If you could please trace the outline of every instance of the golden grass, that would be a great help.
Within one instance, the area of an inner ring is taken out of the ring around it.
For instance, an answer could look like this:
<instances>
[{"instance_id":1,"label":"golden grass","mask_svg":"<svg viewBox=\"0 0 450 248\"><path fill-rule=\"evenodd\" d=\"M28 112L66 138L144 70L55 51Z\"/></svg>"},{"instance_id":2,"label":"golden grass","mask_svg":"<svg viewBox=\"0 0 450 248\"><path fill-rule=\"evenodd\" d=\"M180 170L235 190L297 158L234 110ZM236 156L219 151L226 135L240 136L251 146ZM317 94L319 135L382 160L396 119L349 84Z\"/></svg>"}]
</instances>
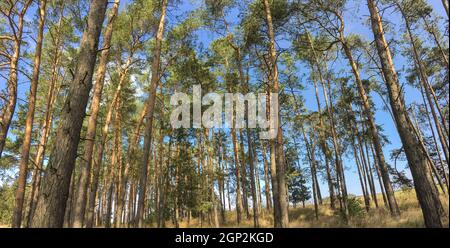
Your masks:
<instances>
[{"instance_id":1,"label":"golden grass","mask_svg":"<svg viewBox=\"0 0 450 248\"><path fill-rule=\"evenodd\" d=\"M383 200L381 195L378 196L379 208L374 207L373 201L369 212L364 212L363 216L350 219L348 224L345 224L337 213L329 208L329 206L326 201L319 208L319 217L317 221L315 217L314 206L311 204L306 205L305 208L300 206L296 208L291 207L289 211L290 227L307 228L328 228L335 227L339 228L344 227L367 228L416 228L425 227L420 207L416 198L414 190L396 191L396 197L401 213L399 217L392 217L389 212L384 206ZM260 227L273 227L273 215L265 210L261 213L260 222ZM221 227L236 227L236 212L226 212L226 222L221 225ZM201 226L198 219L191 219L189 226L186 221L180 222L180 227L212 227L206 222ZM247 219L244 217L241 223L240 227L253 227L253 218ZM448 216L449 199L441 194L441 199ZM167 227L173 227L172 223L167 223ZM449 223L447 218L445 225L448 227ZM364 207L363 202L361 206Z\"/></svg>"}]
</instances>

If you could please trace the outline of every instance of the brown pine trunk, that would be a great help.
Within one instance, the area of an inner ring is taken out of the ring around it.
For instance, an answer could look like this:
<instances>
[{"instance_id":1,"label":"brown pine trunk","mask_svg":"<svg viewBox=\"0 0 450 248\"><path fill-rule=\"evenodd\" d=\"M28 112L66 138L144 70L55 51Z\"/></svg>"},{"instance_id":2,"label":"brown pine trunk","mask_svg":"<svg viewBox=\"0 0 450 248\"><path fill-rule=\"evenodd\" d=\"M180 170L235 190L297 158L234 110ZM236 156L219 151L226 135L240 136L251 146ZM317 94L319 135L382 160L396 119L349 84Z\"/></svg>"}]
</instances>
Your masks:
<instances>
[{"instance_id":1,"label":"brown pine trunk","mask_svg":"<svg viewBox=\"0 0 450 248\"><path fill-rule=\"evenodd\" d=\"M259 206L257 196L257 189L255 179L255 168L256 162L253 145L250 132L247 128L246 132L247 134L248 152L250 168L250 182L253 207L253 217L254 227L257 228L259 227Z\"/></svg>"},{"instance_id":2,"label":"brown pine trunk","mask_svg":"<svg viewBox=\"0 0 450 248\"><path fill-rule=\"evenodd\" d=\"M115 111L120 101L121 94L123 86L126 81L126 76L128 72L130 66L132 62L132 54L127 60L127 61L123 70L119 68L119 81L110 105L108 109L102 129L100 142L97 144L96 151L96 156L93 162L93 169L92 180L91 185L89 189L89 198L86 217L85 220L87 228L93 227L95 201L97 193L99 176L103 161L103 155L108 136L109 128L112 119L113 111Z\"/></svg>"},{"instance_id":3,"label":"brown pine trunk","mask_svg":"<svg viewBox=\"0 0 450 248\"><path fill-rule=\"evenodd\" d=\"M342 28L340 31L340 40L344 49L347 58L352 69L353 74L358 88L359 95L362 101L362 105L364 113L368 120L368 124L372 140L374 145L377 158L382 177L391 214L394 216L398 216L400 213L395 197L393 189L390 181L389 174L385 160L377 127L374 120L373 114L371 110L370 103L360 76L359 69L353 58L352 52L351 51L344 36L344 31ZM342 18L342 26L344 25Z\"/></svg>"},{"instance_id":4,"label":"brown pine trunk","mask_svg":"<svg viewBox=\"0 0 450 248\"><path fill-rule=\"evenodd\" d=\"M266 145L261 142L261 150L263 159L264 169L264 179L265 189L266 207L268 211L271 211L272 209L272 199L270 191L270 186L269 169L269 165L267 159Z\"/></svg>"},{"instance_id":5,"label":"brown pine trunk","mask_svg":"<svg viewBox=\"0 0 450 248\"><path fill-rule=\"evenodd\" d=\"M417 197L421 207L425 222L426 227L442 227L442 219L445 215L444 210L440 201L438 193L433 186L431 175L427 167L427 160L426 155L422 149L420 142L413 131L414 127L407 113L403 97L396 72L393 63L388 43L386 41L380 15L379 14L374 0L367 0L371 18L372 30L374 34L375 42L382 66L382 70L386 81L391 105L399 133L408 161L413 176Z\"/></svg>"},{"instance_id":6,"label":"brown pine trunk","mask_svg":"<svg viewBox=\"0 0 450 248\"><path fill-rule=\"evenodd\" d=\"M30 198L29 209L27 221L27 227L31 227L32 220L38 199L38 194L41 180L42 176L41 175L44 157L47 146L48 138L50 134L53 118L53 113L54 107L60 87L56 85L58 80L58 69L61 57L59 52L61 47L60 40L58 37L56 43L55 55L53 59L52 67L52 71L50 85L47 97L46 107L44 120L41 130L40 138L37 151L34 159L33 184L31 193ZM61 29L62 19L62 14L58 24L58 33ZM64 79L63 75L62 82Z\"/></svg>"},{"instance_id":7,"label":"brown pine trunk","mask_svg":"<svg viewBox=\"0 0 450 248\"><path fill-rule=\"evenodd\" d=\"M247 181L247 164L245 150L244 146L242 129L239 129L239 134L240 142L239 149L241 157L241 166L240 170L241 172L242 196L243 200L243 204L247 219L250 219L250 215L248 202Z\"/></svg>"},{"instance_id":8,"label":"brown pine trunk","mask_svg":"<svg viewBox=\"0 0 450 248\"><path fill-rule=\"evenodd\" d=\"M309 161L311 174L312 183L313 199L315 215L315 219L318 220L319 216L318 204L317 187L316 176L315 178L316 170L315 150L314 148L315 144L311 144L308 140L303 126L302 124L301 128L307 151L307 156Z\"/></svg>"},{"instance_id":9,"label":"brown pine trunk","mask_svg":"<svg viewBox=\"0 0 450 248\"><path fill-rule=\"evenodd\" d=\"M435 124L436 128L447 163L449 165L449 152L445 135L448 131L446 127L446 121L444 116L441 111L437 101L435 101L436 107L431 96L432 93L435 96L433 89L431 85L428 80L428 77L422 64L416 44L413 37L410 25L409 20L405 14L401 5L397 4L398 8L399 8L405 22L408 35L412 47L416 70L419 72L419 78L423 88L425 92ZM442 122L440 125L439 119L436 112L435 107L437 108L439 112L441 117Z\"/></svg>"},{"instance_id":10,"label":"brown pine trunk","mask_svg":"<svg viewBox=\"0 0 450 248\"><path fill-rule=\"evenodd\" d=\"M148 107L146 115L146 122L144 132L144 137L143 160L141 166L139 185L139 196L138 201L137 218L138 224L141 228L143 223L144 210L145 196L147 180L147 168L149 160L152 136L154 107L156 99L156 90L158 86L159 82L160 74L159 68L160 66L161 48L164 31L165 18L166 16L167 0L163 0L162 3L161 13L160 17L159 24L156 36L156 41L151 69L151 80L150 84L149 95L146 103Z\"/></svg>"},{"instance_id":11,"label":"brown pine trunk","mask_svg":"<svg viewBox=\"0 0 450 248\"><path fill-rule=\"evenodd\" d=\"M33 73L30 87L30 91L28 103L28 111L26 117L24 139L22 147L21 157L19 167L18 188L17 186L15 201L15 206L13 212L12 227L17 228L21 227L24 200L29 157L30 153L31 138L36 101L37 89L39 78L42 46L43 40L43 31L45 23L46 7L46 0L41 0L39 3L39 13L38 36L37 38L34 58Z\"/></svg>"},{"instance_id":12,"label":"brown pine trunk","mask_svg":"<svg viewBox=\"0 0 450 248\"><path fill-rule=\"evenodd\" d=\"M428 109L428 105L425 99L424 92L423 93L423 88L421 85L420 89L423 102L424 103L425 113L426 116L428 121L428 125L431 131L434 145L439 159L439 165L440 163L442 173L446 183L447 188L447 192L449 189L449 176L447 172L446 171L444 163L442 159L441 153L439 149L437 141L434 130L429 113Z\"/></svg>"},{"instance_id":13,"label":"brown pine trunk","mask_svg":"<svg viewBox=\"0 0 450 248\"><path fill-rule=\"evenodd\" d=\"M239 226L241 222L241 212L243 208L241 194L241 174L240 170L241 166L240 167L239 153L239 149L236 136L236 129L234 128L235 124L235 118L233 118L233 122L231 130L233 146L235 165L236 186L236 200L237 226Z\"/></svg>"},{"instance_id":14,"label":"brown pine trunk","mask_svg":"<svg viewBox=\"0 0 450 248\"><path fill-rule=\"evenodd\" d=\"M348 213L347 204L347 191L343 166L339 147L337 134L335 128L334 112L332 108L331 102L329 100L325 81L321 66L317 58L315 47L313 41L308 33L308 41L310 46L313 53L313 58L316 65L322 87L327 110L329 117L330 121L330 125L332 137L335 156L336 171L337 177L337 182L339 190L339 195L341 195L340 204L341 210L344 215L344 220L347 220ZM328 86L330 83L328 80Z\"/></svg>"},{"instance_id":15,"label":"brown pine trunk","mask_svg":"<svg viewBox=\"0 0 450 248\"><path fill-rule=\"evenodd\" d=\"M117 14L120 0L115 0L109 14L107 26L104 32L103 43L103 49L100 54L96 77L96 82L93 94L92 102L90 108L90 112L85 139L83 160L81 160L80 178L77 192L74 213L74 220L73 227L82 227L84 222L85 212L88 193L88 188L91 168L97 123L97 119L100 108L100 104L106 72L106 66L109 60L109 56L114 19Z\"/></svg>"},{"instance_id":16,"label":"brown pine trunk","mask_svg":"<svg viewBox=\"0 0 450 248\"><path fill-rule=\"evenodd\" d=\"M10 56L8 56L9 62L9 77L7 81L7 93L8 97L5 104L1 110L0 123L0 159L5 145L8 132L15 110L17 98L18 76L18 65L19 61L22 42L23 31L24 25L24 19L26 12L31 4L33 0L27 0L24 4L21 10L17 10L15 6L11 6L10 10L7 17L12 19L10 27L14 32L14 36L10 36L13 41L13 54ZM18 17L17 24L13 19L13 11L19 12ZM16 5L17 3L10 2L9 4Z\"/></svg>"},{"instance_id":17,"label":"brown pine trunk","mask_svg":"<svg viewBox=\"0 0 450 248\"><path fill-rule=\"evenodd\" d=\"M329 160L331 160L330 150L329 150L327 142L326 143L327 136L324 125L322 116L322 112L319 95L318 89L315 77L313 75L313 80L314 86L317 105L319 117L319 126L320 144L323 154L324 152L325 160L327 177L327 181L329 190L330 198L330 207L331 209L335 209L335 200L336 202L334 190L333 179L331 172L331 169L329 164ZM295 97L293 93L292 88L291 90L292 96ZM299 111L299 107L297 105L296 107L297 111ZM312 69L312 64L311 67Z\"/></svg>"},{"instance_id":18,"label":"brown pine trunk","mask_svg":"<svg viewBox=\"0 0 450 248\"><path fill-rule=\"evenodd\" d=\"M278 130L276 140L273 140L272 143L273 149L270 151L276 153L275 158L277 174L278 188L274 188L278 191L278 198L279 214L280 212L279 219L275 221L275 227L281 227L285 228L289 226L288 205L286 191L287 193L287 188L285 180L285 165L283 145L283 137L281 125L281 115L279 109L276 109L278 121L278 127L276 127ZM277 54L275 46L275 37L272 20L272 16L269 2L268 0L264 0L265 11L266 17L266 22L268 27L269 45L269 50L271 66L270 70L272 75L273 82L272 89L274 93L279 93L278 69L277 66Z\"/></svg>"},{"instance_id":19,"label":"brown pine trunk","mask_svg":"<svg viewBox=\"0 0 450 248\"><path fill-rule=\"evenodd\" d=\"M145 105L141 113L138 121L138 125L137 125L128 148L127 157L124 170L123 176L120 180L119 185L119 192L117 202L118 200L117 210L124 213L125 203L125 195L127 187L129 175L133 157L132 157L135 153L135 152L140 136L141 129L145 115L146 111L147 105ZM120 216L116 215L115 223L119 224L120 222L119 217Z\"/></svg>"},{"instance_id":20,"label":"brown pine trunk","mask_svg":"<svg viewBox=\"0 0 450 248\"><path fill-rule=\"evenodd\" d=\"M46 172L42 182L42 188L40 192L40 200L37 205L36 210L32 225L35 227L62 227L64 218L64 212L70 186L71 177L74 167L81 130L90 91L92 87L92 76L95 64L98 47L98 42L105 13L107 4L107 0L97 0L91 2L87 23L80 46L79 59L74 77L69 89L68 97L61 112L60 121L53 148Z\"/></svg>"},{"instance_id":21,"label":"brown pine trunk","mask_svg":"<svg viewBox=\"0 0 450 248\"><path fill-rule=\"evenodd\" d=\"M218 215L218 209L217 198L215 194L214 187L214 180L215 182L214 175L213 161L214 155L213 146L212 142L208 139L209 135L209 129L205 129L205 137L208 142L207 144L208 146L208 170L209 178L208 176L209 183L208 187L210 188L210 193L209 191L210 199L211 203L212 201L212 210L214 227L218 228L219 227L220 227ZM215 138L214 137L214 130L211 130L211 139Z\"/></svg>"}]
</instances>

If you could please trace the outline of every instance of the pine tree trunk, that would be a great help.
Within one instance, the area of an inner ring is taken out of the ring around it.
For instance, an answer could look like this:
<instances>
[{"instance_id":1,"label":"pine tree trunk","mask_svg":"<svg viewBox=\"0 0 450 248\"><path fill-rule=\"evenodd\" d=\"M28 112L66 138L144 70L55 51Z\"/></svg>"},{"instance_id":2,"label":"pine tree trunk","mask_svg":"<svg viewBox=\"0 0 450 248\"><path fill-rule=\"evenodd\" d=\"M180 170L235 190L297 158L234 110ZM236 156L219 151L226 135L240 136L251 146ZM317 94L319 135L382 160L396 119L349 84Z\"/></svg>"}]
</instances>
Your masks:
<instances>
[{"instance_id":1,"label":"pine tree trunk","mask_svg":"<svg viewBox=\"0 0 450 248\"><path fill-rule=\"evenodd\" d=\"M113 23L118 11L120 0L115 0L109 14L108 21L103 38L103 49L100 54L96 77L96 83L94 89L92 101L90 108L90 112L85 139L84 152L83 159L80 166L81 173L76 198L76 202L74 212L74 222L73 227L83 227L86 207L90 175L93 153L97 123L97 119L100 108L100 104L106 72L106 66L109 60L110 48L113 29Z\"/></svg>"},{"instance_id":2,"label":"pine tree trunk","mask_svg":"<svg viewBox=\"0 0 450 248\"><path fill-rule=\"evenodd\" d=\"M372 111L371 110L370 103L360 76L359 69L353 58L353 56L345 38L342 30L340 34L340 38L346 55L353 72L358 89L359 95L362 101L362 105L364 113L368 120L368 124L372 140L374 145L377 158L382 177L391 214L395 216L401 215L398 206L390 180L388 171L379 136L378 129L375 123Z\"/></svg>"},{"instance_id":3,"label":"pine tree trunk","mask_svg":"<svg viewBox=\"0 0 450 248\"><path fill-rule=\"evenodd\" d=\"M283 137L281 125L281 116L280 111L276 109L278 121L277 134L276 140L273 140L272 143L273 149L271 149L271 153L276 153L274 161L276 164L278 187L274 189L278 191L278 198L279 204L274 207L279 207L279 211L280 215L278 217L279 219L275 221L275 227L280 227L285 228L289 226L288 205L286 194L287 188L285 180L285 165L283 145ZM273 82L272 89L274 93L279 93L278 69L277 66L277 55L275 45L275 37L272 20L272 16L270 6L268 0L264 0L265 12L266 16L266 20L268 28L269 44L269 50L271 66L270 70L272 75Z\"/></svg>"},{"instance_id":4,"label":"pine tree trunk","mask_svg":"<svg viewBox=\"0 0 450 248\"><path fill-rule=\"evenodd\" d=\"M386 81L391 105L399 133L408 161L413 176L417 197L421 207L425 222L426 227L442 227L442 219L445 214L437 192L433 185L431 175L427 167L427 159L425 154L418 139L414 133L414 128L406 110L405 104L392 59L388 44L385 38L381 18L379 14L374 0L367 0L371 18L372 30L374 34L375 42L382 66L382 70Z\"/></svg>"},{"instance_id":5,"label":"pine tree trunk","mask_svg":"<svg viewBox=\"0 0 450 248\"><path fill-rule=\"evenodd\" d=\"M263 159L264 169L264 179L265 189L266 207L268 211L271 211L272 209L272 199L270 191L270 186L269 169L269 165L267 159L267 150L266 145L261 142L261 150Z\"/></svg>"},{"instance_id":6,"label":"pine tree trunk","mask_svg":"<svg viewBox=\"0 0 450 248\"><path fill-rule=\"evenodd\" d=\"M85 220L86 224L86 227L90 228L93 227L95 201L97 193L98 186L98 182L103 162L103 156L108 137L109 127L113 116L113 111L115 111L120 101L121 93L125 82L129 67L132 61L132 54L127 60L123 72L120 66L119 78L119 82L115 91L106 115L104 123L101 132L100 140L96 148L96 156L93 162L93 168L92 181L89 190L89 199L87 208L87 212Z\"/></svg>"},{"instance_id":7,"label":"pine tree trunk","mask_svg":"<svg viewBox=\"0 0 450 248\"><path fill-rule=\"evenodd\" d=\"M21 228L24 201L26 182L28 168L28 164L30 152L31 139L35 108L36 102L37 88L39 80L41 56L43 37L43 31L45 23L46 7L46 0L41 0L39 3L39 12L38 36L36 42L34 60L32 79L31 81L29 98L28 103L28 111L26 117L24 138L22 147L21 158L19 164L19 169L18 186L16 191L15 204L13 212L12 228Z\"/></svg>"},{"instance_id":8,"label":"pine tree trunk","mask_svg":"<svg viewBox=\"0 0 450 248\"><path fill-rule=\"evenodd\" d=\"M46 172L42 182L42 187L33 222L33 227L62 227L64 218L64 212L70 186L71 177L74 167L82 124L85 114L85 110L88 100L90 91L92 87L92 76L95 64L98 46L98 42L105 13L107 4L106 0L91 1L87 22L88 23L80 45L79 59L75 74L66 101L61 112L60 122Z\"/></svg>"},{"instance_id":9,"label":"pine tree trunk","mask_svg":"<svg viewBox=\"0 0 450 248\"><path fill-rule=\"evenodd\" d=\"M150 84L149 95L146 103L148 107L146 115L146 122L144 132L144 141L143 160L141 166L140 176L139 183L139 191L137 215L137 223L139 227L142 227L143 222L144 210L145 196L147 181L147 170L149 159L152 136L153 122L153 117L156 98L156 90L158 86L160 78L160 71L159 71L161 55L161 49L164 31L165 18L166 16L167 0L162 1L161 13L160 17L159 24L156 36L156 41L151 69L151 80Z\"/></svg>"},{"instance_id":10,"label":"pine tree trunk","mask_svg":"<svg viewBox=\"0 0 450 248\"><path fill-rule=\"evenodd\" d=\"M331 104L328 97L327 88L325 85L324 73L322 71L321 66L317 58L315 47L313 41L308 33L308 39L310 47L313 53L313 58L316 65L322 87L327 111L329 116L333 145L335 156L336 170L337 178L337 182L339 190L341 196L340 203L341 210L344 215L344 220L347 221L348 212L347 205L347 189L345 180L345 176L339 147L337 134L335 128L335 123L333 110Z\"/></svg>"},{"instance_id":11,"label":"pine tree trunk","mask_svg":"<svg viewBox=\"0 0 450 248\"><path fill-rule=\"evenodd\" d=\"M0 124L0 159L5 145L8 132L15 111L17 98L18 76L18 70L22 40L24 24L24 18L27 11L33 0L27 0L20 11L15 9L14 10L14 6L11 6L11 11L9 12L10 16L13 10L18 12L18 18L17 23L14 23L10 28L14 30L13 43L13 54L9 58L9 77L7 81L7 93L8 97L5 104L1 109ZM9 2L12 5L16 5L16 3Z\"/></svg>"}]
</instances>

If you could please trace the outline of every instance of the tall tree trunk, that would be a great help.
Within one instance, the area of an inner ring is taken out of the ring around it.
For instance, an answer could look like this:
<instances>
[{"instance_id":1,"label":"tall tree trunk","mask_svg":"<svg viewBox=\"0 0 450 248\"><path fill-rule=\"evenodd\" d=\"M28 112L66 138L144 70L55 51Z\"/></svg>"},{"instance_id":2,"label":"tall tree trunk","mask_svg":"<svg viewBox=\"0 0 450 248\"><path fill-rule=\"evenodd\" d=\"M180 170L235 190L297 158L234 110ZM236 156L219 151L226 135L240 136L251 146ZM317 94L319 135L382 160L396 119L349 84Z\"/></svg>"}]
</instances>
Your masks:
<instances>
[{"instance_id":1,"label":"tall tree trunk","mask_svg":"<svg viewBox=\"0 0 450 248\"><path fill-rule=\"evenodd\" d=\"M317 184L315 175L316 173L316 167L315 152L314 148L315 144L310 144L306 135L303 124L302 126L301 124L301 128L304 140L306 145L307 151L307 156L309 161L311 173L312 182L313 198L314 208L316 221L319 217L318 203L317 190Z\"/></svg>"},{"instance_id":2,"label":"tall tree trunk","mask_svg":"<svg viewBox=\"0 0 450 248\"><path fill-rule=\"evenodd\" d=\"M161 49L164 31L167 4L167 0L162 0L161 13L157 32L156 37L156 42L154 50L154 54L151 69L151 80L150 84L149 95L146 103L148 107L146 115L146 122L144 132L144 137L143 160L141 166L139 185L139 193L138 202L137 217L138 225L142 228L144 211L145 196L147 180L147 168L149 160L150 151L152 136L153 121L154 109L156 98L156 90L158 86L160 77L160 73L159 69L160 65Z\"/></svg>"},{"instance_id":3,"label":"tall tree trunk","mask_svg":"<svg viewBox=\"0 0 450 248\"><path fill-rule=\"evenodd\" d=\"M388 43L385 38L381 18L379 14L374 0L367 0L368 6L370 12L372 28L378 53L380 58L383 73L386 80L391 105L399 133L408 161L413 176L417 197L421 207L425 222L426 227L442 227L442 219L445 215L444 210L440 201L438 193L433 186L431 175L427 167L427 160L426 155L422 149L420 142L414 133L414 127L406 111L405 104L399 83L396 71L394 67Z\"/></svg>"},{"instance_id":4,"label":"tall tree trunk","mask_svg":"<svg viewBox=\"0 0 450 248\"><path fill-rule=\"evenodd\" d=\"M36 102L37 88L39 80L41 56L43 37L43 32L45 23L46 7L46 0L41 0L39 3L39 12L38 36L37 38L34 58L33 73L30 87L30 91L28 105L28 111L26 117L24 139L22 147L21 157L19 167L18 188L17 186L15 201L15 206L13 211L12 228L18 228L21 226L26 183L28 164L30 152L31 139L35 108Z\"/></svg>"},{"instance_id":5,"label":"tall tree trunk","mask_svg":"<svg viewBox=\"0 0 450 248\"><path fill-rule=\"evenodd\" d=\"M329 100L325 81L321 66L318 60L314 44L308 32L308 42L313 53L313 58L316 65L322 87L327 110L329 117L334 150L335 156L336 170L338 186L341 197L340 202L341 211L343 212L344 216L344 220L347 221L348 212L347 205L347 188L346 186L344 170L341 157L337 134L335 128L334 112L331 105L332 102Z\"/></svg>"},{"instance_id":6,"label":"tall tree trunk","mask_svg":"<svg viewBox=\"0 0 450 248\"><path fill-rule=\"evenodd\" d=\"M106 72L106 66L109 60L110 48L113 29L113 23L118 11L120 0L115 0L109 14L108 21L103 38L103 49L100 54L96 77L96 81L92 101L90 108L90 112L85 139L84 152L83 159L80 164L80 176L74 212L74 220L73 227L82 227L84 222L89 181L91 168L97 123L97 119L100 108L100 104Z\"/></svg>"},{"instance_id":7,"label":"tall tree trunk","mask_svg":"<svg viewBox=\"0 0 450 248\"><path fill-rule=\"evenodd\" d=\"M361 79L358 66L354 60L351 50L347 43L346 37L344 37L344 31L342 28L340 31L340 40L344 49L347 58L352 69L353 74L358 88L359 95L362 101L362 105L364 114L367 118L370 132L373 142L383 181L389 206L390 211L393 216L397 216L401 214L397 203L395 197L393 189L390 181L388 169L386 164L378 131L371 109L368 97ZM341 25L344 25L343 19L341 19Z\"/></svg>"},{"instance_id":8,"label":"tall tree trunk","mask_svg":"<svg viewBox=\"0 0 450 248\"><path fill-rule=\"evenodd\" d=\"M423 102L424 103L425 113L426 116L428 121L428 125L431 131L432 136L434 145L439 159L439 165L440 163L442 173L446 183L447 189L448 192L449 188L449 176L447 172L446 171L445 167L437 141L432 123L428 109L428 105L425 99L423 87L421 85L420 89Z\"/></svg>"},{"instance_id":9,"label":"tall tree trunk","mask_svg":"<svg viewBox=\"0 0 450 248\"><path fill-rule=\"evenodd\" d=\"M433 93L433 89L431 84L429 83L427 74L419 56L419 52L413 37L411 29L409 20L404 11L401 5L397 3L398 8L399 8L405 22L408 35L412 48L413 52L413 56L415 63L415 67L419 74L419 80L423 87L425 92L435 124L436 128L446 160L447 164L449 164L449 152L445 135L448 131L446 127L446 121L444 116L441 111L437 101L435 101L437 108L441 116L442 123L440 124L439 118L438 118L430 91ZM444 134L443 128L446 132Z\"/></svg>"},{"instance_id":10,"label":"tall tree trunk","mask_svg":"<svg viewBox=\"0 0 450 248\"><path fill-rule=\"evenodd\" d=\"M272 199L270 191L269 165L267 159L267 150L266 145L261 142L261 150L263 159L264 169L264 175L265 193L266 203L266 207L268 211L272 210Z\"/></svg>"},{"instance_id":11,"label":"tall tree trunk","mask_svg":"<svg viewBox=\"0 0 450 248\"><path fill-rule=\"evenodd\" d=\"M106 145L108 136L109 128L113 116L113 111L115 111L120 101L121 94L126 78L132 59L132 54L127 60L124 69L119 68L119 81L117 87L115 91L106 115L104 123L101 132L100 140L96 148L96 156L93 162L93 168L92 181L89 190L89 198L86 217L85 216L86 227L93 227L94 213L95 205L95 201L97 193L99 176L102 167L104 150Z\"/></svg>"},{"instance_id":12,"label":"tall tree trunk","mask_svg":"<svg viewBox=\"0 0 450 248\"><path fill-rule=\"evenodd\" d=\"M235 119L233 116L233 122L231 130L232 137L233 149L235 164L236 187L236 200L237 226L239 226L241 222L241 212L243 208L242 202L241 191L241 174L240 169L241 169L239 157L239 149L236 136L236 129L234 128L235 124Z\"/></svg>"},{"instance_id":13,"label":"tall tree trunk","mask_svg":"<svg viewBox=\"0 0 450 248\"><path fill-rule=\"evenodd\" d=\"M61 112L61 117L53 148L46 172L42 182L42 187L33 222L33 226L38 227L62 227L64 218L64 212L68 195L71 178L75 162L82 124L85 114L85 110L92 85L92 76L95 64L98 46L98 42L107 5L107 0L97 0L91 2L87 23L80 46L79 58L75 74L66 101Z\"/></svg>"},{"instance_id":14,"label":"tall tree trunk","mask_svg":"<svg viewBox=\"0 0 450 248\"><path fill-rule=\"evenodd\" d=\"M214 227L218 228L219 227L220 227L218 215L218 207L217 200L214 189L214 182L215 180L214 175L215 175L213 166L214 150L213 152L214 147L212 143L208 137L209 137L209 129L205 129L205 135L206 139L208 142L208 170L209 178L208 176L209 183L208 187L210 188L209 191L210 189L209 195L210 193L210 199L212 203L213 219ZM211 133L211 139L215 138L214 137L214 131L212 128Z\"/></svg>"},{"instance_id":15,"label":"tall tree trunk","mask_svg":"<svg viewBox=\"0 0 450 248\"><path fill-rule=\"evenodd\" d=\"M27 227L31 227L32 220L38 199L38 195L42 177L41 173L43 170L43 162L45 153L47 146L48 137L49 137L52 125L53 117L54 107L60 87L56 85L58 80L58 69L61 59L60 52L61 48L61 44L60 40L58 36L54 52L54 56L52 64L52 68L50 86L48 91L45 114L41 131L40 138L37 150L34 161L33 182L32 191L30 196L30 200L28 216L27 221ZM58 24L58 35L61 29L62 21L62 12ZM61 80L64 81L64 75Z\"/></svg>"},{"instance_id":16,"label":"tall tree trunk","mask_svg":"<svg viewBox=\"0 0 450 248\"><path fill-rule=\"evenodd\" d=\"M257 161L255 157L253 143L251 137L250 131L247 129L246 131L247 135L248 151L250 170L250 179L253 208L253 218L254 226L255 228L259 227L259 207L257 196L257 192L255 178L255 166Z\"/></svg>"},{"instance_id":17,"label":"tall tree trunk","mask_svg":"<svg viewBox=\"0 0 450 248\"><path fill-rule=\"evenodd\" d=\"M330 150L326 141L327 137L326 131L324 129L325 127L323 122L322 111L319 95L318 89L315 77L313 76L313 80L314 86L317 105L319 117L319 125L320 145L325 157L326 170L327 176L327 181L329 190L330 198L330 207L331 209L335 209L335 200L336 202L334 190L333 179L331 172L331 169L329 165L329 160L331 160ZM295 94L294 96L293 91L291 88L291 93L294 98L295 98ZM299 111L299 107L297 105L296 107L297 111ZM311 67L312 69L312 64Z\"/></svg>"},{"instance_id":18,"label":"tall tree trunk","mask_svg":"<svg viewBox=\"0 0 450 248\"><path fill-rule=\"evenodd\" d=\"M283 137L281 125L281 115L279 109L279 105L275 110L277 113L278 123L276 140L271 141L275 149L271 149L271 152L276 152L275 158L277 174L278 186L279 187L274 189L278 191L278 203L280 215L279 214L279 219L275 221L275 227L280 227L285 228L289 226L288 205L286 193L285 170L285 164L283 144ZM269 45L269 50L271 65L271 71L273 82L272 89L274 93L279 93L278 69L277 66L277 54L275 46L275 37L272 20L272 16L269 2L268 0L264 0L265 11L266 17L266 22L268 27Z\"/></svg>"},{"instance_id":19,"label":"tall tree trunk","mask_svg":"<svg viewBox=\"0 0 450 248\"><path fill-rule=\"evenodd\" d=\"M118 191L119 191L118 198L118 203L117 207L119 212L125 211L125 198L128 180L131 166L135 152L140 136L141 129L145 115L148 106L145 105L139 117L137 125L128 148L127 157L124 170L123 176L120 180ZM116 215L115 223L120 224L119 216Z\"/></svg>"},{"instance_id":20,"label":"tall tree trunk","mask_svg":"<svg viewBox=\"0 0 450 248\"><path fill-rule=\"evenodd\" d=\"M11 23L10 28L15 32L11 39L13 40L13 54L10 56L8 56L9 62L9 77L7 81L7 93L8 97L5 104L1 110L0 121L0 159L5 145L8 132L15 111L17 99L17 95L19 63L20 53L21 49L25 15L28 9L32 2L32 0L27 0L20 11L18 9L18 19L17 23ZM13 10L16 11L15 5L19 3L15 2L14 4L11 0L10 4L12 5L9 14L8 18L14 18L11 16Z\"/></svg>"},{"instance_id":21,"label":"tall tree trunk","mask_svg":"<svg viewBox=\"0 0 450 248\"><path fill-rule=\"evenodd\" d=\"M243 139L244 139L242 131L242 129L239 129L239 137L240 142L239 147L241 162L241 166L240 170L241 172L242 196L243 200L243 204L247 219L250 219L250 215L248 202L247 173L247 164L245 151Z\"/></svg>"}]
</instances>

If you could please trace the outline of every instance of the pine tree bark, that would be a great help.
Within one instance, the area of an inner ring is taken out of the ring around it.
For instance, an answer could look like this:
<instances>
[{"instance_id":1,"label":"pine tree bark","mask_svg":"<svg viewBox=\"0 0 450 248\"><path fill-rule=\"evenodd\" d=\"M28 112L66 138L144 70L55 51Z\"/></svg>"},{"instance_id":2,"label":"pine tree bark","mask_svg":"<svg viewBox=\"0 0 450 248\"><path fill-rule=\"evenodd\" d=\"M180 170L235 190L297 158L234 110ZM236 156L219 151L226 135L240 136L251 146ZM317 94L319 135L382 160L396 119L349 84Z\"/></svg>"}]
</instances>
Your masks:
<instances>
[{"instance_id":1,"label":"pine tree bark","mask_svg":"<svg viewBox=\"0 0 450 248\"><path fill-rule=\"evenodd\" d=\"M97 123L97 120L100 109L100 104L106 72L106 66L109 60L110 47L113 30L113 25L115 17L117 14L120 0L115 0L109 14L108 21L103 38L103 49L100 54L96 77L96 82L90 108L90 112L85 139L84 152L83 159L80 164L81 169L79 183L75 203L73 227L83 227L86 207L88 193L88 189L93 153Z\"/></svg>"},{"instance_id":2,"label":"pine tree bark","mask_svg":"<svg viewBox=\"0 0 450 248\"><path fill-rule=\"evenodd\" d=\"M85 110L92 85L92 76L95 64L98 47L98 42L105 13L107 4L107 0L97 0L91 2L87 23L80 46L79 59L74 77L69 90L69 98L67 98L61 112L60 122L46 172L42 182L42 187L40 195L32 225L35 227L62 227L64 218L64 212L70 186L71 177L75 162L82 124L85 114Z\"/></svg>"}]
</instances>

